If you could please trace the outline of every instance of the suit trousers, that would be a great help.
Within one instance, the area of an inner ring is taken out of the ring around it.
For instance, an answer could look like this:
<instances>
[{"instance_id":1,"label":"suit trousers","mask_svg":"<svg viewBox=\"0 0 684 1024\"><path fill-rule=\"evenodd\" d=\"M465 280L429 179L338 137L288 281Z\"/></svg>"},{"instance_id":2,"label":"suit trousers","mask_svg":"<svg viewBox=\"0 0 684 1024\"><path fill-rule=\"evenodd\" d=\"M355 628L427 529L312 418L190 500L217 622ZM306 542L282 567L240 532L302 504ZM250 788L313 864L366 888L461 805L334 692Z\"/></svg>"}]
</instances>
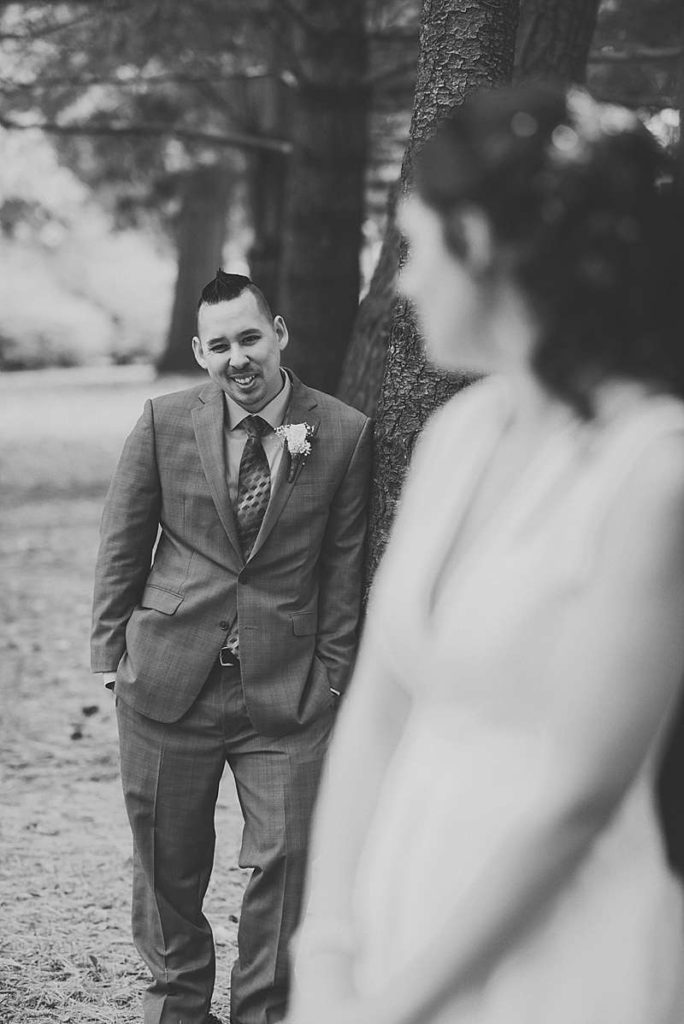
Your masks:
<instances>
[{"instance_id":1,"label":"suit trousers","mask_svg":"<svg viewBox=\"0 0 684 1024\"><path fill-rule=\"evenodd\" d=\"M260 736L254 729L246 710L239 669L215 667L191 709L176 723L164 724L142 716L119 699L117 703L123 790L134 842L132 926L135 943L153 978L144 996L144 1024L204 1024L210 1006L215 974L215 954L211 928L201 909L212 870L215 842L214 815L220 780L227 762L233 773L244 822L239 866L253 869L243 899L238 932L238 957L231 975L231 1024L273 1024L285 1016L288 990L288 946L300 913L310 822L334 714L332 706L307 727L278 738Z\"/></svg>"}]
</instances>

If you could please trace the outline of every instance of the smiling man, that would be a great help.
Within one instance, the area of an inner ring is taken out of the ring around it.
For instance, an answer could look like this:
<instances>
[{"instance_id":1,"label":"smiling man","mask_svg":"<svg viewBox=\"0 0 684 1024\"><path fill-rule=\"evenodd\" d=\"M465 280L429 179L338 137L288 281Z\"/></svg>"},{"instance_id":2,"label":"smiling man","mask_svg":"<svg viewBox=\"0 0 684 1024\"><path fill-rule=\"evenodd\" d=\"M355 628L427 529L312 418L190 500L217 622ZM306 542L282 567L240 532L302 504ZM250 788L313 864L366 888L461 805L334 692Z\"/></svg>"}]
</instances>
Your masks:
<instances>
[{"instance_id":1,"label":"smiling man","mask_svg":"<svg viewBox=\"0 0 684 1024\"><path fill-rule=\"evenodd\" d=\"M280 364L289 337L283 317L273 315L261 291L246 277L219 272L201 293L193 354L211 379L205 384L148 401L124 448L105 503L95 585L92 665L116 695L123 789L134 841L133 935L153 978L144 998L144 1024L206 1024L216 966L212 933L202 908L215 854L214 815L220 779L227 762L233 774L245 823L239 865L253 869L243 899L231 993L231 1024L273 1024L285 1016L288 988L287 946L299 916L310 819L335 708L349 675L357 640L370 462L371 422L334 398L307 387Z\"/></svg>"}]
</instances>

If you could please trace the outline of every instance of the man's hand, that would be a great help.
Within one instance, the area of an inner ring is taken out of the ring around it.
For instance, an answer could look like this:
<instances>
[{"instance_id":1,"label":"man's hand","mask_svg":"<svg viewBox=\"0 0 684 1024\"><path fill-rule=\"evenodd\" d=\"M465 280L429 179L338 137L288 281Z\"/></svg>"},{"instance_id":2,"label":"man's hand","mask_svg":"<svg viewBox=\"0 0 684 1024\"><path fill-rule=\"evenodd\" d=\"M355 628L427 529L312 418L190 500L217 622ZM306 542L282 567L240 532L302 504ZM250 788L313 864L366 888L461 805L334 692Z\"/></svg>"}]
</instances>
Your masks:
<instances>
[{"instance_id":1,"label":"man's hand","mask_svg":"<svg viewBox=\"0 0 684 1024\"><path fill-rule=\"evenodd\" d=\"M103 683L105 687L109 689L113 689L116 678L116 672L105 672L101 674Z\"/></svg>"}]
</instances>

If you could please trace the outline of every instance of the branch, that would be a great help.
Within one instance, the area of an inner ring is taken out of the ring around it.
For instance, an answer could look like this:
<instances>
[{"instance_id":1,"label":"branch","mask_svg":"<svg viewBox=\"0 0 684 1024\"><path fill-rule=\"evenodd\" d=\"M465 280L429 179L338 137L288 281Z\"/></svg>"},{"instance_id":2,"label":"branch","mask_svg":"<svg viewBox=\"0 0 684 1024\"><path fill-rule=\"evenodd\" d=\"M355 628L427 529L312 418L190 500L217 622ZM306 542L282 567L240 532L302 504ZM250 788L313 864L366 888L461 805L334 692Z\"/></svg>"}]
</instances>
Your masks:
<instances>
[{"instance_id":1,"label":"branch","mask_svg":"<svg viewBox=\"0 0 684 1024\"><path fill-rule=\"evenodd\" d=\"M19 123L0 115L0 127L12 131L38 130L50 134L66 136L102 136L139 138L168 136L191 142L201 142L209 145L275 152L288 156L292 149L292 144L284 139L233 132L217 133L174 127L156 123L147 123L134 125L102 124L72 124L66 125L49 122L27 124Z\"/></svg>"},{"instance_id":2,"label":"branch","mask_svg":"<svg viewBox=\"0 0 684 1024\"><path fill-rule=\"evenodd\" d=\"M684 48L680 46L670 46L668 47L645 47L622 51L596 51L589 54L588 62L592 64L602 64L668 60L680 58L684 55Z\"/></svg>"},{"instance_id":3,"label":"branch","mask_svg":"<svg viewBox=\"0 0 684 1024\"><path fill-rule=\"evenodd\" d=\"M0 78L0 87L8 91L19 92L46 89L63 86L81 88L97 85L110 85L121 88L170 84L188 85L212 83L229 83L258 80L264 78L284 78L276 72L266 69L256 69L223 75L171 73L122 78L117 76L79 75L49 77L43 78L37 77L30 81L16 81Z\"/></svg>"},{"instance_id":4,"label":"branch","mask_svg":"<svg viewBox=\"0 0 684 1024\"><path fill-rule=\"evenodd\" d=\"M659 110L667 108L677 108L676 96L663 93L655 94L624 95L610 91L603 92L592 85L591 91L592 97L601 102L621 105L633 110L653 108Z\"/></svg>"}]
</instances>

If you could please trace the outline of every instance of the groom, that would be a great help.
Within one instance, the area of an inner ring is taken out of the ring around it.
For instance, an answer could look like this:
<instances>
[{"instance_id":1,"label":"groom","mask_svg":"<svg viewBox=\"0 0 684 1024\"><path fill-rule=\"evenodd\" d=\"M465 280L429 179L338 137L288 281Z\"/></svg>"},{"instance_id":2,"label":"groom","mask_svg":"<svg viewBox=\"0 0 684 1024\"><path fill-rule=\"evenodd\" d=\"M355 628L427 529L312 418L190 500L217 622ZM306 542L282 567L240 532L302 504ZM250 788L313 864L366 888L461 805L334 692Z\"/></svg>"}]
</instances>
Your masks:
<instances>
[{"instance_id":1,"label":"groom","mask_svg":"<svg viewBox=\"0 0 684 1024\"><path fill-rule=\"evenodd\" d=\"M233 773L245 822L239 864L253 870L243 898L231 1000L231 1024L272 1024L285 1016L288 988L287 947L299 914L310 818L335 706L348 678L357 638L372 429L366 417L326 394L308 388L279 363L289 335L283 318L272 314L262 293L248 278L219 272L202 292L193 354L210 379L204 384L148 401L124 448L105 503L95 585L92 665L116 694L123 789L134 841L133 935L153 978L144 998L144 1024L206 1024L216 969L212 932L201 910L213 863L215 803L226 761Z\"/></svg>"}]
</instances>

